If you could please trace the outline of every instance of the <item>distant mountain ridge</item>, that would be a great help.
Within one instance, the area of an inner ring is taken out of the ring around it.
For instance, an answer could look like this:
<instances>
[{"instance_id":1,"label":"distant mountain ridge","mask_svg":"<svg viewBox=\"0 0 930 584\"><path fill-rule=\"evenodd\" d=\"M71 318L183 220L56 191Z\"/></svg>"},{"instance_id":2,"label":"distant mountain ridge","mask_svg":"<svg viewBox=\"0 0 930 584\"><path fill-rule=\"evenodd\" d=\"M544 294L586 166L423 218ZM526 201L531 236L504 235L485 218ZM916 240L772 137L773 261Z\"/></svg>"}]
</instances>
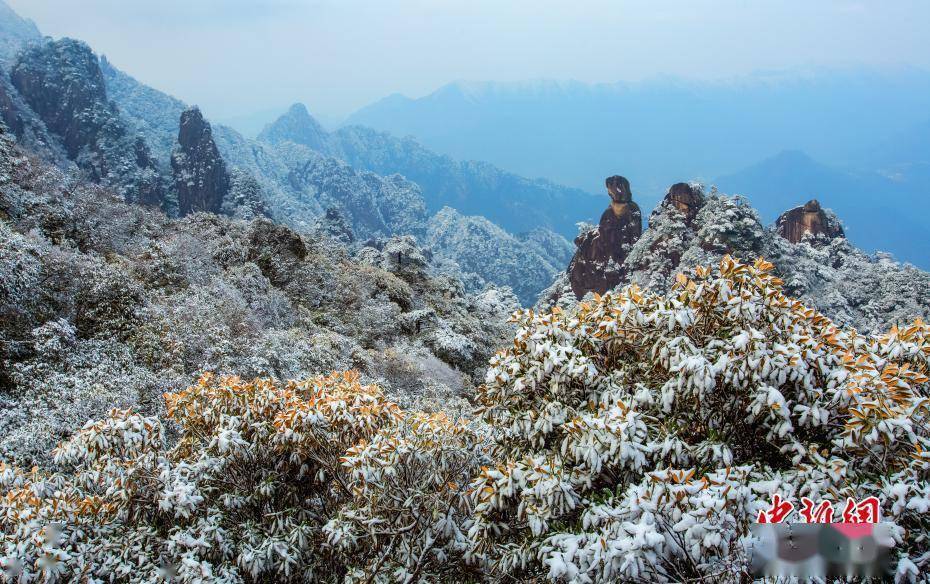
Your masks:
<instances>
[{"instance_id":1,"label":"distant mountain ridge","mask_svg":"<svg viewBox=\"0 0 930 584\"><path fill-rule=\"evenodd\" d=\"M599 181L622 167L635 186L637 199L645 211L658 204L668 185L684 179L711 185L719 178L721 191L745 193L769 222L780 211L814 197L840 209L853 241L869 250L882 249L929 268L922 227L930 218L930 152L927 113L930 109L930 72L911 69L881 71L865 70L826 71L792 74L762 74L721 82L697 82L674 79L596 84L542 81L520 83L455 82L417 99L393 94L350 115L345 124L359 124L397 135L411 135L426 147L459 159L479 156L497 166L522 175L539 176L596 193ZM817 165L832 170L820 176L816 184L803 184L804 164L799 164L794 180L781 159L785 172L767 176L751 169L785 151L800 151ZM873 215L891 216L896 213L918 222L901 225L893 236ZM869 183L873 189L861 189L859 179ZM884 231L869 233L879 223ZM850 179L859 186L850 190Z\"/></svg>"},{"instance_id":2,"label":"distant mountain ridge","mask_svg":"<svg viewBox=\"0 0 930 584\"><path fill-rule=\"evenodd\" d=\"M412 138L401 138L360 126L345 126L329 134L311 115L303 104L294 104L287 113L265 128L257 140L275 144L290 141L344 160L352 166L382 174L398 172L422 187L429 212L434 213L449 205L465 214L482 215L509 231L517 233L540 227L551 229L568 238L575 237L577 221L595 219L601 205L600 199L582 190L558 185L546 180L525 178L502 170L487 162L455 160L451 157L434 153Z\"/></svg>"},{"instance_id":3,"label":"distant mountain ridge","mask_svg":"<svg viewBox=\"0 0 930 584\"><path fill-rule=\"evenodd\" d=\"M456 175L462 169L489 169L490 176L502 182L495 193L506 197L508 185L526 185L530 195L546 196L545 187L558 194L560 188L543 181L529 181L479 163L461 163L434 154L411 141L399 141L387 135L362 128L352 128L329 135L302 106L296 106L265 130L260 140L250 140L229 127L213 126L213 139L234 175L245 173L259 189L270 214L278 220L303 232L313 231L329 209L336 208L358 242L406 234L414 235L422 242L433 247L438 269L463 278L473 291L492 283L512 287L523 302L529 305L570 257L571 247L565 239L536 223L536 215L525 213L516 237L482 216L482 209L495 210L496 204L456 205L455 219L443 221L433 229L430 217L446 206L433 193L448 193L449 189L426 192L419 182L397 173L400 169L424 181L438 165L438 181L453 180L466 195L474 174ZM158 160L170 159L177 137L177 120L187 107L183 102L142 84L101 58L101 64L110 94L131 125L153 145ZM481 227L468 238L427 237L428 232L445 232L466 224ZM482 250L499 250L510 247L484 263L470 260ZM526 272L523 262L535 262L539 266ZM539 223L546 224L550 216L543 213ZM394 148L394 155L378 158ZM564 224L574 230L574 224L565 219Z\"/></svg>"},{"instance_id":4,"label":"distant mountain ridge","mask_svg":"<svg viewBox=\"0 0 930 584\"><path fill-rule=\"evenodd\" d=\"M363 125L400 136L413 135L427 147L460 159L478 157L523 176L543 176L561 183L598 193L599 179L623 164L643 194L658 202L665 186L681 176L704 178L731 173L785 149L800 149L829 164L839 164L864 146L906 130L930 111L930 71L902 70L879 73L868 69L791 74L763 73L718 82L671 79L593 84L542 80L533 82L452 82L419 99L393 95L358 110L347 118L345 125Z\"/></svg>"}]
</instances>

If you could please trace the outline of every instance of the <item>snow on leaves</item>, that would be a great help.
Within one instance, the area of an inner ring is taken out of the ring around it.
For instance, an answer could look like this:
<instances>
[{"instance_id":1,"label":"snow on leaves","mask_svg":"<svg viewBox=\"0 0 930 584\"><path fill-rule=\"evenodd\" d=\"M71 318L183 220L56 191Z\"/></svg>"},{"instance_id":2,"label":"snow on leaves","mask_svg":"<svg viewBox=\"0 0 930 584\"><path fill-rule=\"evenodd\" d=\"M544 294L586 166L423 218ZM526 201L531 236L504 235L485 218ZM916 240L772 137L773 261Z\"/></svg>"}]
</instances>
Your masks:
<instances>
[{"instance_id":1,"label":"snow on leaves","mask_svg":"<svg viewBox=\"0 0 930 584\"><path fill-rule=\"evenodd\" d=\"M182 432L175 446L165 447L161 422L122 410L86 427L59 448L56 460L71 471L51 474L2 467L0 510L3 568L23 581L78 577L145 582L168 574L179 581L435 580L473 578L585 582L630 581L741 580L747 576L751 526L770 506L774 494L787 501L880 501L882 518L893 522L898 581L926 578L928 519L930 326L919 321L879 335L861 335L784 295L770 263L760 260L749 266L726 256L716 268L696 268L693 278L679 277L668 294L645 293L634 285L567 309L517 312L514 343L492 360L470 424L403 408L386 400L378 387L361 384L355 372L287 383L206 376L188 390L166 396L169 414Z\"/></svg>"}]
</instances>

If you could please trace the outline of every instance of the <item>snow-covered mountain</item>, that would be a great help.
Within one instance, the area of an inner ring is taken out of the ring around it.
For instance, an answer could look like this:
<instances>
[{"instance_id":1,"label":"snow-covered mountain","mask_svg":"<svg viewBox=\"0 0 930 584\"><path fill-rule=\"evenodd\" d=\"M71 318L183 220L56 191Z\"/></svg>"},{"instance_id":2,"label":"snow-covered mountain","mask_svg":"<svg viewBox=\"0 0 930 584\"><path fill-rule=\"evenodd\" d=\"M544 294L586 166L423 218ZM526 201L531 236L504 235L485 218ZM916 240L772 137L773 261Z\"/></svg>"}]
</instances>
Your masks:
<instances>
[{"instance_id":1,"label":"snow-covered mountain","mask_svg":"<svg viewBox=\"0 0 930 584\"><path fill-rule=\"evenodd\" d=\"M866 249L886 251L930 269L922 226L930 218L927 173L926 122L930 104L930 72L907 69L851 69L751 75L736 79L701 82L671 79L601 84L538 81L522 83L455 82L419 99L393 95L351 114L345 124L358 124L400 136L410 135L429 149L460 159L479 157L504 169L526 176L540 176L594 193L600 189L599 180L621 170L635 183L639 203L648 211L660 202L668 185L683 180L697 180L711 186L719 178L721 191L742 193L761 211L763 220L773 221L778 210L814 197L836 202L853 242ZM757 165L771 166L785 150L802 152L837 179L803 183L803 168L798 166L796 176L752 172ZM870 228L877 217L914 217L918 222L900 225L895 232ZM876 189L848 189L849 178L872 183ZM872 180L877 175L885 175L889 181Z\"/></svg>"},{"instance_id":2,"label":"snow-covered mountain","mask_svg":"<svg viewBox=\"0 0 930 584\"><path fill-rule=\"evenodd\" d=\"M518 233L545 227L566 237L574 237L578 221L592 221L601 207L598 198L582 190L567 187L539 179L528 179L503 170L491 164L474 160L458 160L433 152L411 137L400 138L362 126L344 126L329 134L311 115L303 104L295 104L289 111L267 127L259 136L259 140L273 144L290 141L344 160L354 167L382 174L399 173L421 186L429 212L434 213L445 207L452 207L466 215L481 215L512 233Z\"/></svg>"},{"instance_id":3,"label":"snow-covered mountain","mask_svg":"<svg viewBox=\"0 0 930 584\"><path fill-rule=\"evenodd\" d=\"M305 113L294 116L294 109L273 125L263 140L252 140L227 127L211 125L196 108L143 84L116 68L106 56L98 59L87 45L68 39L57 41L20 33L24 25L19 24L0 34L11 46L10 70L0 78L0 114L20 143L53 163L77 168L86 179L118 189L127 199L158 207L170 215L207 211L245 217L265 214L306 234L324 227L332 211L350 229L349 246L399 235L426 237L429 217L451 202L478 221L483 210L500 220L515 216L521 232L538 232L550 225L571 226L571 217L558 216L554 205L537 201L569 198L588 195L542 181L530 181L477 162L461 163L434 154L411 141L402 141L359 127L330 136ZM528 280L511 252L489 264L467 261L468 247L433 249L446 271L470 264L476 271L460 274L472 287L495 283L519 288L523 302L530 303L564 263L567 242L553 232L522 240L491 224L467 240L485 249L506 249L504 242L477 242L474 236L500 237L541 262ZM423 181L423 187L398 172ZM453 240L440 237L437 247Z\"/></svg>"}]
</instances>

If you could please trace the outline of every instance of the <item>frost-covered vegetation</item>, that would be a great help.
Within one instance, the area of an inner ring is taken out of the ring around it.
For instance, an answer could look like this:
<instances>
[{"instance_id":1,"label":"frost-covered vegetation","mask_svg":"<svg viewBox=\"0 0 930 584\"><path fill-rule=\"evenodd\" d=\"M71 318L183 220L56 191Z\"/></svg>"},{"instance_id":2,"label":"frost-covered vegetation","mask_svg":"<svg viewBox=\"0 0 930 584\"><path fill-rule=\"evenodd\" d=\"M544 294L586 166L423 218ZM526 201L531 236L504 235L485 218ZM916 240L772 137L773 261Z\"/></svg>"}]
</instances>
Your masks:
<instances>
[{"instance_id":1,"label":"frost-covered vegetation","mask_svg":"<svg viewBox=\"0 0 930 584\"><path fill-rule=\"evenodd\" d=\"M202 213L175 221L158 212L125 203L120 196L22 154L6 136L0 136L0 429L0 456L25 464L46 459L51 446L84 423L114 407L133 407L148 415L162 411L161 393L184 388L200 371L215 370L250 377L303 378L321 371L355 368L400 400L420 399L455 408L467 407L461 399L483 374L487 360L511 335L506 316L518 306L512 294L491 287L479 296L466 295L462 284L447 276L431 277L425 256L410 240L387 240L378 248L363 247L356 256L322 235L305 236L262 218L244 222Z\"/></svg>"},{"instance_id":2,"label":"frost-covered vegetation","mask_svg":"<svg viewBox=\"0 0 930 584\"><path fill-rule=\"evenodd\" d=\"M740 581L748 577L749 527L772 495L840 500L876 495L883 501L882 516L895 522L895 566L899 580L925 578L930 487L930 398L930 326L920 323L864 337L784 295L769 263L741 264L727 257L716 267L695 269L695 278L679 277L668 294L646 293L633 286L566 310L517 312L514 344L492 359L470 424L389 402L378 387L364 384L351 372L286 383L206 375L190 388L165 396L168 417L160 419L121 409L85 426L55 450L56 473L3 467L0 524L4 538L1 561L8 574L24 582L50 578L137 581L170 578L183 582L520 580L525 581Z\"/></svg>"},{"instance_id":3,"label":"frost-covered vegetation","mask_svg":"<svg viewBox=\"0 0 930 584\"><path fill-rule=\"evenodd\" d=\"M462 276L471 289L478 290L491 283L509 286L525 306L531 305L540 291L567 265L572 255L568 242L558 235L548 230L538 230L515 237L481 216L464 216L452 208L444 207L428 221L425 243L432 249L441 266L449 273Z\"/></svg>"},{"instance_id":4,"label":"frost-covered vegetation","mask_svg":"<svg viewBox=\"0 0 930 584\"><path fill-rule=\"evenodd\" d=\"M436 206L455 199L478 205L509 188L514 196L494 211L522 226L568 221L570 207L560 187L433 154L415 143L357 127L328 134L300 107L259 141L201 123L210 168L230 169L211 214L194 212L178 220L174 191L163 183L183 104L135 81L76 41L36 41L13 65L14 77L0 76L0 113L27 153L0 129L0 582L136 582L747 581L752 524L775 492L788 499L880 499L883 517L894 522L896 580L930 582L930 395L930 326L911 318L930 313L930 274L858 250L842 237L788 242L766 227L743 200L710 193L693 216L661 204L618 270L630 284L577 303L563 273L546 294L548 309L517 311L568 263L572 247L548 228L511 235L487 219ZM202 190L204 183L179 165L175 176ZM417 173L419 186L395 172Z\"/></svg>"}]
</instances>

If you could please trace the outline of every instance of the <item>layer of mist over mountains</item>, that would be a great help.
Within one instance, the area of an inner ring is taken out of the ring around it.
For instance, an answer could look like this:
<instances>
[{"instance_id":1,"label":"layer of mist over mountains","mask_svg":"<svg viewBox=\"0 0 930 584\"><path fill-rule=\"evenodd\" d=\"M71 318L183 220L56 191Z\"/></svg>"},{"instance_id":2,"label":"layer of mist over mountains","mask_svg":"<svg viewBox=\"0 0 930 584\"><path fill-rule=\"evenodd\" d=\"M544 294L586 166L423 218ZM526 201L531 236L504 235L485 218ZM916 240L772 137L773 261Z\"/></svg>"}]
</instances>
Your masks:
<instances>
[{"instance_id":1,"label":"layer of mist over mountains","mask_svg":"<svg viewBox=\"0 0 930 584\"><path fill-rule=\"evenodd\" d=\"M920 231L905 224L900 227L907 234L893 236L871 226L893 224L903 208L916 220L930 216L925 179L930 153L926 136L930 113L930 73L905 69L886 72L859 70L752 76L720 83L675 80L591 85L577 82L453 83L417 100L394 94L355 113L346 121L416 138L426 146L455 157L484 159L524 176L538 176L598 193L601 178L621 170L634 183L638 199L651 208L672 182L695 179L746 195L769 222L788 206L816 197L839 212L854 242L868 249L883 249L926 267L926 248L919 244ZM815 174L818 180L809 183L801 178Z\"/></svg>"}]
</instances>

